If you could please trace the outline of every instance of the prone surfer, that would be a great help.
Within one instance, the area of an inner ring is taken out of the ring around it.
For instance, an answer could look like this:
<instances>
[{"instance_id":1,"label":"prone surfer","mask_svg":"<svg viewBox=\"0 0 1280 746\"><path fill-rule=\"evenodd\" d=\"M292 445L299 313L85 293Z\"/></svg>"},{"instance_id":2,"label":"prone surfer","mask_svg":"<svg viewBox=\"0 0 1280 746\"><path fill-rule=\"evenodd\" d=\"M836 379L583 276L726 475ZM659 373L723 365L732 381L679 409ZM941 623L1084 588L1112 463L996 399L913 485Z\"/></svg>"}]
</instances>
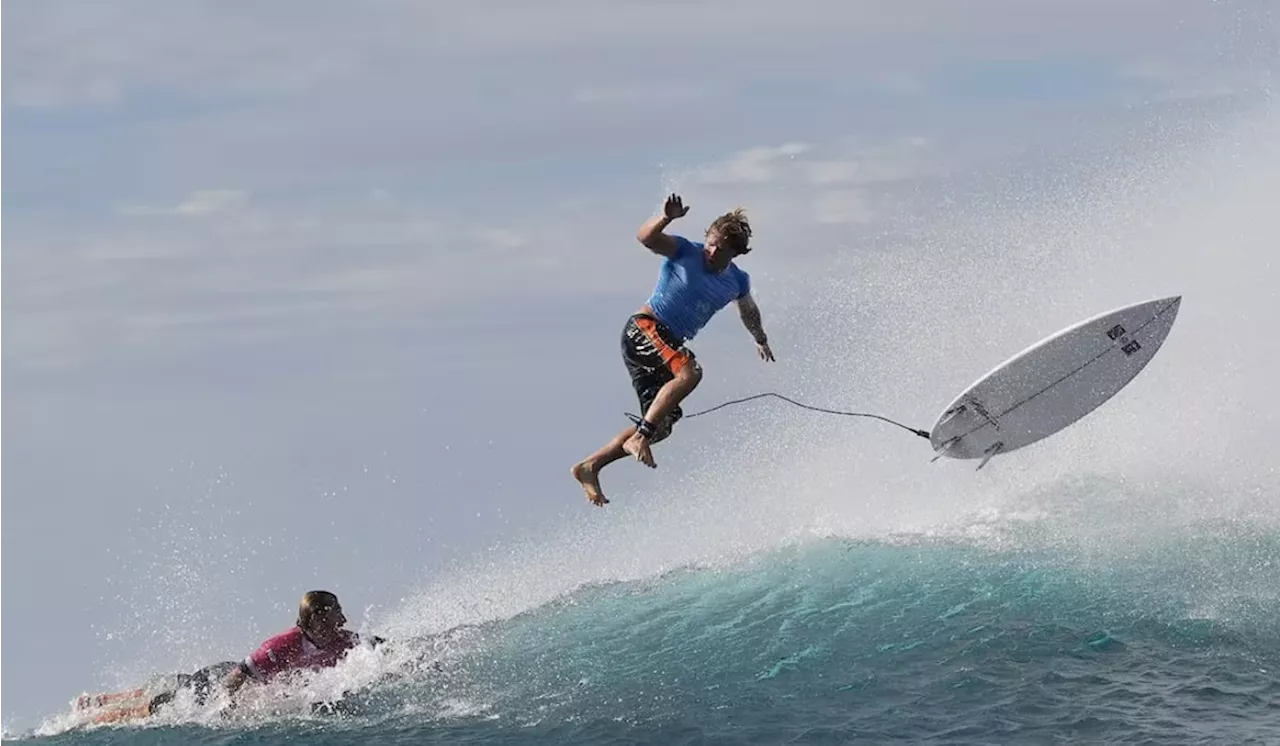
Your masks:
<instances>
[{"instance_id":1,"label":"prone surfer","mask_svg":"<svg viewBox=\"0 0 1280 746\"><path fill-rule=\"evenodd\" d=\"M570 473L581 484L588 500L599 507L609 503L599 484L599 473L605 466L629 454L651 468L657 468L650 447L667 438L683 414L679 404L698 386L703 371L687 345L715 314L731 302L736 302L741 320L754 339L761 360L775 360L761 322L760 310L751 294L750 275L735 265L733 260L750 252L751 227L741 208L717 217L708 227L702 244L663 231L669 224L689 212L679 196L673 193L664 202L663 213L644 222L635 236L646 248L665 258L654 290L646 303L626 321L622 334L622 356L642 408L639 423L620 432L601 448L573 466Z\"/></svg>"},{"instance_id":2,"label":"prone surfer","mask_svg":"<svg viewBox=\"0 0 1280 746\"><path fill-rule=\"evenodd\" d=\"M344 628L347 621L336 595L328 591L316 590L303 594L295 624L287 630L268 639L228 673L222 684L232 697L248 681L266 682L281 674L294 670L332 667L345 657L346 653L361 642L357 634ZM374 646L386 642L383 638L373 637L371 641Z\"/></svg>"},{"instance_id":3,"label":"prone surfer","mask_svg":"<svg viewBox=\"0 0 1280 746\"><path fill-rule=\"evenodd\" d=\"M216 684L232 698L250 680L264 682L290 671L334 666L361 641L358 635L343 628L347 621L336 595L328 591L309 591L301 598L297 619L293 627L268 639L243 660L222 662L207 666L191 674L179 674L161 677L145 687L119 693L80 696L75 704L78 711L102 709L92 717L92 722L99 724L124 722L150 717L174 700L182 690L190 690L197 706L205 705ZM370 641L374 647L387 641L374 635Z\"/></svg>"}]
</instances>

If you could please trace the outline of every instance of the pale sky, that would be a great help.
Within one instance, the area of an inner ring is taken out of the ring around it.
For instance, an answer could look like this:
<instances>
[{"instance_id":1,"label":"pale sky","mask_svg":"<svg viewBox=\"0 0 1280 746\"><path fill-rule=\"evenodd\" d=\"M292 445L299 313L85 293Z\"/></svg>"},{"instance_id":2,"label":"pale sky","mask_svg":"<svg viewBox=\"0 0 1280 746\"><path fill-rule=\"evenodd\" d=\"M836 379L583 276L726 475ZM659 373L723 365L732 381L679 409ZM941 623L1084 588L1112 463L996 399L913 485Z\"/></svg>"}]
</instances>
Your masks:
<instances>
[{"instance_id":1,"label":"pale sky","mask_svg":"<svg viewBox=\"0 0 1280 746\"><path fill-rule=\"evenodd\" d=\"M1083 317L1140 299L1184 292L1183 315L1150 372L1152 391L1118 397L1106 432L1149 433L1153 417L1168 441L1139 449L1159 465L1173 442L1207 457L1173 412L1212 390L1199 423L1233 421L1232 437L1261 434L1276 412L1248 412L1247 395L1265 390L1261 351L1218 332L1275 311L1275 213L1261 196L1275 185L1275 116L1266 106L1277 58L1277 20L1268 2L912 2L686 2L274 3L11 0L4 4L3 448L4 728L28 727L85 691L241 655L291 622L298 595L315 586L338 591L352 617L417 633L527 605L586 580L644 574L708 551L768 544L769 531L856 526L872 517L839 507L848 478L877 494L903 489L983 494L965 465L929 466L927 444L869 423L821 421L769 405L688 422L656 452L657 472L623 461L603 473L609 509L591 509L567 469L621 427L637 405L617 350L621 325L652 289L659 262L634 241L634 230L676 189L693 209L672 230L698 239L709 219L742 203L754 221L757 251L745 258L779 362L765 366L730 308L693 343L708 372L686 411L771 389L827 406L874 409L925 428L959 389L1016 350ZM1089 466L1113 457L1088 421L1063 439ZM1208 369L1186 339L1198 339L1233 361ZM700 504L730 506L740 499L756 506L729 519ZM442 568L457 560L459 583L441 586ZM1049 472L1071 471L1058 454Z\"/></svg>"}]
</instances>

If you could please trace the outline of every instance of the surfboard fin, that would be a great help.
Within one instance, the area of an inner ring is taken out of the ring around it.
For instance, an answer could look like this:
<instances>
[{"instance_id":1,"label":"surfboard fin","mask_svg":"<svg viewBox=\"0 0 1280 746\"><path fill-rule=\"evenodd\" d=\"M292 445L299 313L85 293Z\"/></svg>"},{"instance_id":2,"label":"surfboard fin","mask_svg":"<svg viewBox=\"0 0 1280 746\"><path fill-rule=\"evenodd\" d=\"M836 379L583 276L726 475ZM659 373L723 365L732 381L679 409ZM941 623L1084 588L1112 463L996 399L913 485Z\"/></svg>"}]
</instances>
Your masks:
<instances>
[{"instance_id":1,"label":"surfboard fin","mask_svg":"<svg viewBox=\"0 0 1280 746\"><path fill-rule=\"evenodd\" d=\"M943 414L935 425L935 429L949 422L957 416L967 411L967 407L963 403L954 407Z\"/></svg>"},{"instance_id":2,"label":"surfboard fin","mask_svg":"<svg viewBox=\"0 0 1280 746\"><path fill-rule=\"evenodd\" d=\"M938 448L934 457L930 460L930 464L935 462L944 455L956 444L960 441L963 436L956 436L946 441Z\"/></svg>"},{"instance_id":3,"label":"surfboard fin","mask_svg":"<svg viewBox=\"0 0 1280 746\"><path fill-rule=\"evenodd\" d=\"M996 455L1003 449L1003 442L996 442L986 449L983 454L983 458L975 470L980 470Z\"/></svg>"}]
</instances>

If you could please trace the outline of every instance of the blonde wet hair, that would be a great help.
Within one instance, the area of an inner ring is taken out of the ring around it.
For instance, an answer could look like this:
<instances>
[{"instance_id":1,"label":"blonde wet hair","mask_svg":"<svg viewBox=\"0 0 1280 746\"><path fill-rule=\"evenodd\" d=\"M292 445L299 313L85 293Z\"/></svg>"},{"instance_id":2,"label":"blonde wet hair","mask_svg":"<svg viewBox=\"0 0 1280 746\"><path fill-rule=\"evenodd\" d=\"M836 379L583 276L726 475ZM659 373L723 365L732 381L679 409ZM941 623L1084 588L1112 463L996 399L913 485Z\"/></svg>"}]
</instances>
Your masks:
<instances>
[{"instance_id":1,"label":"blonde wet hair","mask_svg":"<svg viewBox=\"0 0 1280 746\"><path fill-rule=\"evenodd\" d=\"M715 231L719 236L722 245L732 250L739 255L749 253L751 249L749 242L752 234L752 230L743 208L739 207L718 217L708 226L708 233Z\"/></svg>"},{"instance_id":2,"label":"blonde wet hair","mask_svg":"<svg viewBox=\"0 0 1280 746\"><path fill-rule=\"evenodd\" d=\"M310 627L315 616L322 614L339 606L338 599L334 593L322 590L312 590L304 594L300 600L297 625L305 630Z\"/></svg>"}]
</instances>

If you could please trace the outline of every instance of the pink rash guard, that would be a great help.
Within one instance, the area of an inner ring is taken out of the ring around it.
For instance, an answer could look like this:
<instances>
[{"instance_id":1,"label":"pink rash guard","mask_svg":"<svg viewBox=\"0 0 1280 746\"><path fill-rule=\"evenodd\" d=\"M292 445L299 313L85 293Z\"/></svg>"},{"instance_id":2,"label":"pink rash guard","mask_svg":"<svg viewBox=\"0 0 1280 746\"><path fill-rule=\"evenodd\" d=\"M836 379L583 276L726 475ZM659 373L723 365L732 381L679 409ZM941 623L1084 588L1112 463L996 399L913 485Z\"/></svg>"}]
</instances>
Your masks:
<instances>
[{"instance_id":1,"label":"pink rash guard","mask_svg":"<svg viewBox=\"0 0 1280 746\"><path fill-rule=\"evenodd\" d=\"M244 664L248 674L255 680L264 681L284 672L297 669L315 669L333 666L344 656L347 651L358 644L359 638L355 633L344 630L336 640L323 648L318 646L296 626L267 640L245 659Z\"/></svg>"}]
</instances>

